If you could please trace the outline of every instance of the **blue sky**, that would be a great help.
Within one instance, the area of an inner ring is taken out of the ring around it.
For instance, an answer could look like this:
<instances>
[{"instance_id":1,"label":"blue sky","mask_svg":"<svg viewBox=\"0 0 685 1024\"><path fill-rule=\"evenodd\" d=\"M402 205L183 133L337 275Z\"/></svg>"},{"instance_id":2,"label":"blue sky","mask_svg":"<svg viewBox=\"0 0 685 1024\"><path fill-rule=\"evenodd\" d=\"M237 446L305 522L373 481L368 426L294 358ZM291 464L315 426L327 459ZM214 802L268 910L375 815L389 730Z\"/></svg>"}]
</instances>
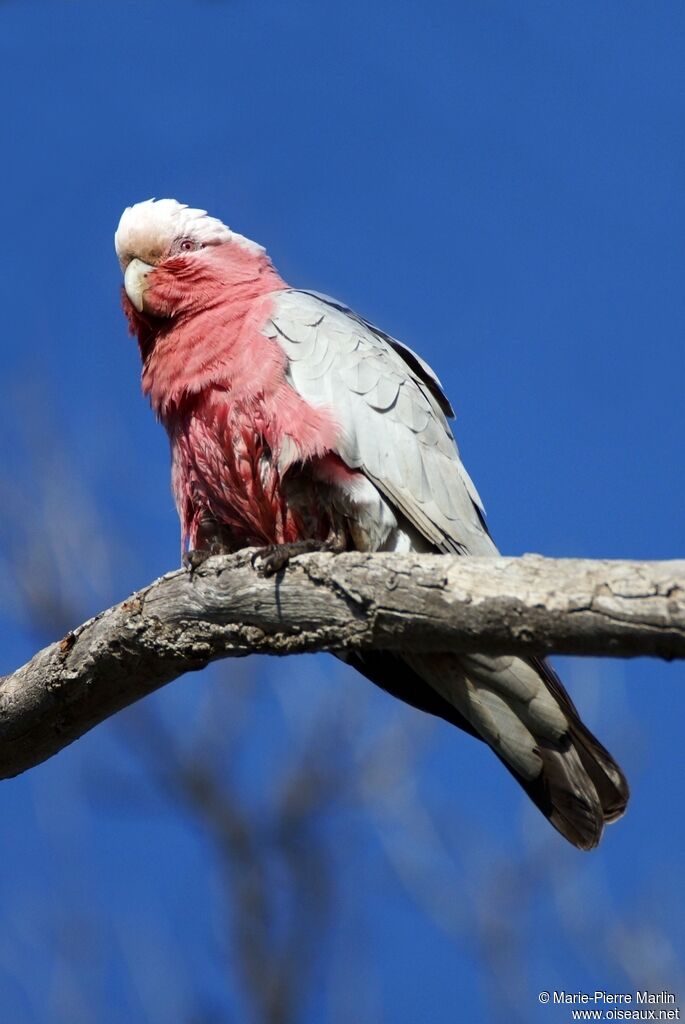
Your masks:
<instances>
[{"instance_id":1,"label":"blue sky","mask_svg":"<svg viewBox=\"0 0 685 1024\"><path fill-rule=\"evenodd\" d=\"M108 600L116 600L178 563L178 530L169 490L166 440L139 393L137 349L125 332L112 236L123 207L142 198L169 196L204 208L267 246L284 278L337 296L422 353L439 374L457 411L457 437L503 551L596 557L665 558L683 556L684 200L685 11L679 2L434 1L430 4L351 0L344 5L311 1L8 2L0 5L0 79L4 144L0 175L3 190L2 359L6 392L2 478L16 483L29 507L42 488L33 475L56 456L94 498L109 573ZM127 1021L154 1019L113 954L112 919L143 903L162 937L183 920L186 956L203 986L201 942L181 879L202 874L203 845L183 825L161 812L150 819L114 813L81 788L94 763L127 762L110 724L31 774L0 787L3 839L0 913L9 938L40 915L25 909L29 885L67 896L82 880L97 917L104 991L119 991ZM584 712L626 769L634 791L629 813L594 856L570 860L559 844L550 849L571 872L569 899L592 907L602 892L597 921L653 916L682 955L685 890L678 852L683 843L682 667L644 661L563 663L564 673ZM360 880L346 891L375 909L367 940L375 969L369 1006L383 1006L387 1021L420 1020L488 1019L487 981L469 956L423 920L371 835L349 847ZM546 835L487 751L439 727L418 780L449 826L453 793L461 825L487 832L503 859L521 857L520 818L534 837ZM555 944L541 885L530 912L539 937L527 954L529 989L628 986L623 974ZM55 943L49 938L5 971L7 1011L15 1022L47 1019L45 978L56 969ZM257 669L285 686L307 676L366 698L366 685L318 658ZM1 623L4 672L31 656L37 639L12 613L10 594ZM200 690L197 677L153 698L161 714L182 714ZM86 589L95 553L69 555L85 612L96 612L102 595ZM355 908L342 915L333 942L348 953L355 934ZM564 1020L557 1009L523 1006L523 1019ZM281 745L277 716L254 744ZM157 878L145 854L175 851ZM453 875L445 897L460 901L460 875ZM25 445L38 447L38 464L26 470ZM193 899L210 903L210 893L193 888ZM258 772L245 785L259 790Z\"/></svg>"}]
</instances>

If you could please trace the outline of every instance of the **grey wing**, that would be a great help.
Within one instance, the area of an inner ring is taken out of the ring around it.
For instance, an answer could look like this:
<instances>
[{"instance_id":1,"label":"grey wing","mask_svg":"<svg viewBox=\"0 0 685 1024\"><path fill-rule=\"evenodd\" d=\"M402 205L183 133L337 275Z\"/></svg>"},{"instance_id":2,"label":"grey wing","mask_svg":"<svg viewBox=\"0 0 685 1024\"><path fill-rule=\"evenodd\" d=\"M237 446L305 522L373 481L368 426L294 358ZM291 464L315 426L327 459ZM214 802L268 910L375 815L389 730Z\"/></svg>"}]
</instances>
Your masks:
<instances>
[{"instance_id":1,"label":"grey wing","mask_svg":"<svg viewBox=\"0 0 685 1024\"><path fill-rule=\"evenodd\" d=\"M497 553L485 527L480 499L461 462L446 416L450 408L431 369L411 352L335 302L307 293L290 290L277 293L271 321L263 330L287 353L289 382L310 404L330 408L341 430L338 454L350 468L361 469L394 512L398 511L438 550L480 555ZM557 677L542 661L433 652L420 658L407 653L394 657L385 651L351 655L352 663L375 683L401 699L480 736L496 751L543 813L574 844L587 850L598 843L604 823L621 815L628 799L627 783L615 762L583 725Z\"/></svg>"},{"instance_id":2,"label":"grey wing","mask_svg":"<svg viewBox=\"0 0 685 1024\"><path fill-rule=\"evenodd\" d=\"M374 335L383 340L400 354L415 376L419 378L426 386L438 404L445 416L453 418L455 414L450 402L437 375L431 367L415 352L410 347L387 334L370 322L356 313L349 307L335 299L318 292L309 290L298 290L299 294L306 294L319 299L325 304L346 314L352 319L371 331Z\"/></svg>"},{"instance_id":3,"label":"grey wing","mask_svg":"<svg viewBox=\"0 0 685 1024\"><path fill-rule=\"evenodd\" d=\"M350 468L360 469L388 500L436 549L471 554L493 554L497 551L485 527L483 507L477 492L463 465L445 415L450 408L435 374L419 357L337 303L306 291L288 290L276 294L274 311L264 330L287 353L289 381L309 403L331 409L341 430L338 454Z\"/></svg>"}]
</instances>

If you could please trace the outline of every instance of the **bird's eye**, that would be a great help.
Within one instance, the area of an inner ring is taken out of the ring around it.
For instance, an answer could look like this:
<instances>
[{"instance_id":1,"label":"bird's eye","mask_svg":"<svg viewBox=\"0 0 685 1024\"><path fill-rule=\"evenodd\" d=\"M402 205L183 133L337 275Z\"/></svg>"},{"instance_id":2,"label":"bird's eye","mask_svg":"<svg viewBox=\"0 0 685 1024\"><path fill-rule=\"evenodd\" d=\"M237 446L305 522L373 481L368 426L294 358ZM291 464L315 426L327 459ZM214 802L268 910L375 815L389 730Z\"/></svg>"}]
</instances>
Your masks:
<instances>
[{"instance_id":1,"label":"bird's eye","mask_svg":"<svg viewBox=\"0 0 685 1024\"><path fill-rule=\"evenodd\" d=\"M183 252L189 252L197 250L197 244L191 239L182 239L179 244L179 250Z\"/></svg>"}]
</instances>

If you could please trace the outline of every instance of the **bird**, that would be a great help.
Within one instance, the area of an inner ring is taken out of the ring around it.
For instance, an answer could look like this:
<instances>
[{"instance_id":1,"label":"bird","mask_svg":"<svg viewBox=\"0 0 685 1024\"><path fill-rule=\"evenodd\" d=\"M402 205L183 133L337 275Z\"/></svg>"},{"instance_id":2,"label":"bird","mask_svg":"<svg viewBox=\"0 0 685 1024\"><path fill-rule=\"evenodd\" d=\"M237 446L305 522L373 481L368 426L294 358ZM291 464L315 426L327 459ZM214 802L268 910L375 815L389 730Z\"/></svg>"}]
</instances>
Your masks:
<instances>
[{"instance_id":1,"label":"bird","mask_svg":"<svg viewBox=\"0 0 685 1024\"><path fill-rule=\"evenodd\" d=\"M449 423L454 411L435 372L418 354L340 302L314 291L289 286L276 270L265 249L202 210L167 198L144 200L124 209L115 236L115 249L123 274L122 303L131 334L137 337L142 363L142 388L170 441L172 490L180 520L182 555L191 568L207 555L255 547L275 552L313 549L442 553L469 556L497 556L478 492L463 464ZM446 652L430 653L367 651L347 654L346 661L391 696L441 718L488 744L550 823L574 846L587 851L598 844L605 825L624 814L630 792L622 770L584 724L554 669L542 658Z\"/></svg>"}]
</instances>

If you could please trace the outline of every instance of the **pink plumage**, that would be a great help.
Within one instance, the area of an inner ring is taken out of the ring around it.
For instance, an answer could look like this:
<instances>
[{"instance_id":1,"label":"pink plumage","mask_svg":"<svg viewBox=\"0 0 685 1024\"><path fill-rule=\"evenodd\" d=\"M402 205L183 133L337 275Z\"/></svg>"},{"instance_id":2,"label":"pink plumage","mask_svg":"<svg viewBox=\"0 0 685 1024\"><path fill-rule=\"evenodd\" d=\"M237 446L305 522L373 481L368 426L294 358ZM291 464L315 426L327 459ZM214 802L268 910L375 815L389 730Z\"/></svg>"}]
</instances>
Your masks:
<instances>
[{"instance_id":1,"label":"pink plumage","mask_svg":"<svg viewBox=\"0 0 685 1024\"><path fill-rule=\"evenodd\" d=\"M287 287L263 252L251 251L231 239L201 252L180 253L155 270L145 296L146 312L137 310L125 292L123 302L132 332L138 336L143 361L142 388L169 434L172 456L172 487L182 526L182 544L192 549L201 548L216 527L228 549L326 538L332 526L319 506L297 510L287 502L278 465L286 446L296 446L297 459L313 468L331 451L337 432L331 415L306 403L286 382L286 355L260 331L272 312L272 293Z\"/></svg>"},{"instance_id":2,"label":"pink plumage","mask_svg":"<svg viewBox=\"0 0 685 1024\"><path fill-rule=\"evenodd\" d=\"M180 519L183 549L204 554L255 546L334 541L337 549L453 552L465 555L495 555L497 550L486 527L482 503L463 465L447 419L453 412L435 374L416 354L336 301L286 286L262 248L208 215L170 200L149 201L125 210L114 240L124 275L124 308L141 350L143 390L169 434L172 459L172 488ZM586 850L598 844L604 825L624 813L629 787L618 765L584 725L555 673L543 660L444 653L416 656L369 652L349 654L347 660L383 689L423 711L433 713L487 742L551 823L573 844Z\"/></svg>"}]
</instances>

